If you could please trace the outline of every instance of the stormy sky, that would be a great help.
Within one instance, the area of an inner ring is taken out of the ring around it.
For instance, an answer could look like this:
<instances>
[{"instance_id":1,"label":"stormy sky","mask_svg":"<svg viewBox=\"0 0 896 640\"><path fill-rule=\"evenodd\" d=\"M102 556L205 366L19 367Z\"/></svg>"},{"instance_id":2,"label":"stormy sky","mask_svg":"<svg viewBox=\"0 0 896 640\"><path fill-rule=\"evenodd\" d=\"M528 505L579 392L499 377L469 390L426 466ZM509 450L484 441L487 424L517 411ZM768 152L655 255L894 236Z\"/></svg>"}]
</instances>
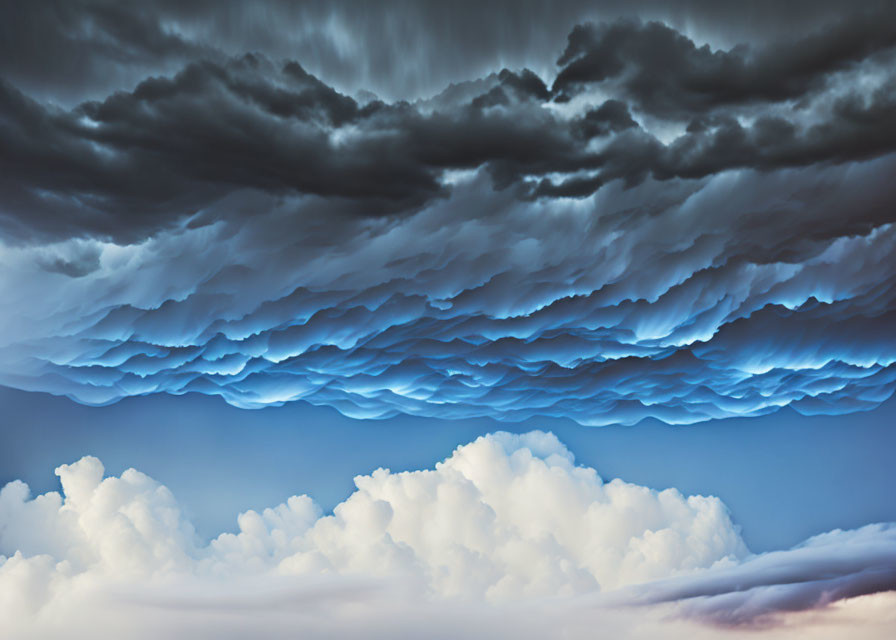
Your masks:
<instances>
[{"instance_id":1,"label":"stormy sky","mask_svg":"<svg viewBox=\"0 0 896 640\"><path fill-rule=\"evenodd\" d=\"M326 24L306 36L283 28L267 39L235 24L247 7L188 12L163 4L156 9L63 3L32 10L13 5L4 47L18 47L0 85L2 171L4 296L10 303L1 350L3 384L100 404L151 391L212 393L245 408L302 399L363 418L398 414L497 417L568 416L584 424L633 423L650 416L674 423L765 413L788 404L807 414L871 409L893 393L893 241L896 28L884 6L824 14L778 36L758 7L749 13L763 37L726 44L739 33L712 12L679 27L607 6L605 17L570 4L540 27L545 6L444 11L438 4L388 7L354 30L364 8L272 5L250 20ZM436 29L425 45L381 36L410 21ZM353 77L325 47L349 51L346 32L376 75L355 64ZM568 10L583 20L542 46L556 22L569 23ZM418 52L403 76L397 42ZM29 52L39 28L41 55L66 62L48 65ZM506 36L479 39L470 34L488 24ZM530 47L526 29L512 25L523 17L538 36ZM535 70L521 65L536 53L544 58ZM423 83L419 63L435 77Z\"/></svg>"},{"instance_id":2,"label":"stormy sky","mask_svg":"<svg viewBox=\"0 0 896 640\"><path fill-rule=\"evenodd\" d=\"M0 2L0 384L18 392L64 396L71 405L105 406L138 396L216 397L243 411L287 405L325 407L374 430L394 420L568 421L580 428L654 424L681 425L786 414L862 420L896 391L896 6L889 2L395 2ZM624 608L688 601L679 614L732 627L894 587L891 524L834 533L791 550L751 556L723 504L661 493L631 508L641 516L591 548L567 533L497 503L489 487L538 483L548 467L573 484L545 487L545 506L574 493L562 525L626 520L631 515L587 506L613 503L593 469L573 465L571 452L550 433L455 438L437 467L418 459L408 472L492 509L444 548L406 525L422 515L420 503L398 503L388 477L374 474L337 508L359 521L287 502L263 517L270 532L241 514L240 531L198 544L187 519L165 519L137 536L152 549L158 536L171 544L137 562L136 574L174 565L198 580L255 565L274 570L411 573L437 595L567 595L650 582L625 596ZM116 566L93 531L105 516L80 516L78 531L53 522L86 512L94 489L124 512L174 513L146 475L103 478L102 463L88 457L61 468L63 497L30 499L20 482L0 495L0 580L35 553L82 565L86 582ZM59 528L63 539L26 544L34 527ZM457 496L426 517L456 521ZM380 524L377 500L390 504L397 530ZM502 480L476 475L475 466L512 469ZM801 578L773 573L781 553ZM380 568L365 559L381 541L387 561ZM488 541L469 532L494 520ZM13 435L23 419L8 417L4 432ZM477 574L468 564L475 553L486 560ZM389 531L387 542L355 530ZM564 568L536 568L548 556ZM677 574L698 569L711 573L694 579ZM635 559L627 539L645 545Z\"/></svg>"}]
</instances>

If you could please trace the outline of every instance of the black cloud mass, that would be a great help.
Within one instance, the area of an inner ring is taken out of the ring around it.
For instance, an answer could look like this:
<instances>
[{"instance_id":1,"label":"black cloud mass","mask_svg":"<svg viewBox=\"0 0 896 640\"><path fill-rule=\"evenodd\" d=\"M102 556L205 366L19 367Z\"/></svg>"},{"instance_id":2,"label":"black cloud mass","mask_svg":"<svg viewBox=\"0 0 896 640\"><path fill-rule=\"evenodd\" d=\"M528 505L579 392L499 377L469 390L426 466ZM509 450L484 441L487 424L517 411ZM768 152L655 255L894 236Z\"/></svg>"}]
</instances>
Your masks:
<instances>
[{"instance_id":1,"label":"black cloud mass","mask_svg":"<svg viewBox=\"0 0 896 640\"><path fill-rule=\"evenodd\" d=\"M268 17L296 27L266 36L260 23L234 29L242 14L236 2L182 8L162 1L152 5L48 3L35 10L4 2L0 56L0 264L7 275L0 290L12 311L0 327L0 384L59 393L93 405L151 392L216 394L241 407L258 407L301 399L364 418L394 415L487 416L511 420L538 415L566 416L585 424L631 424L649 416L678 424L792 407L804 413L845 412L876 407L896 389L896 259L896 13L891 5L759 4L740 22L694 2L678 6L702 18L689 24L664 3L630 16L621 4L530 4L527 15L544 18L540 29L501 4L445 13L437 3L391 3L363 28L351 20L359 6L268 3ZM407 44L399 59L392 39L373 36L370 23ZM408 12L419 30L406 34Z\"/></svg>"}]
</instances>

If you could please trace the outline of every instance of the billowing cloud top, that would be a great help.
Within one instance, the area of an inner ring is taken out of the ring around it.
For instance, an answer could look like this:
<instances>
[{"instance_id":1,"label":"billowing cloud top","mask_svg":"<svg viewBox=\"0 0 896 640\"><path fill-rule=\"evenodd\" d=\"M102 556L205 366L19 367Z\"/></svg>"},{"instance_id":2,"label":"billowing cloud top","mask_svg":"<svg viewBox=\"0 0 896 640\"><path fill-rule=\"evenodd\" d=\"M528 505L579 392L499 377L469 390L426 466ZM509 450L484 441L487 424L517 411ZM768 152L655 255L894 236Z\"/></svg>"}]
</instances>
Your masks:
<instances>
[{"instance_id":1,"label":"billowing cloud top","mask_svg":"<svg viewBox=\"0 0 896 640\"><path fill-rule=\"evenodd\" d=\"M686 29L671 16L664 22L622 15L618 6L595 16L573 3L547 22L541 37L571 20L550 43L495 39L500 50L471 49L466 71L432 65L445 87L373 72L354 77L310 35L240 40L226 28L240 11L207 23L164 3L140 13L90 3L53 5L35 12L7 8L4 24L39 25L47 35L47 48L80 59L78 81L67 82L36 64L3 67L0 83L0 296L0 384L61 394L92 405L153 392L217 394L238 407L258 407L301 399L363 418L402 413L448 417L487 416L510 420L542 415L569 417L584 424L633 423L650 416L673 424L769 412L788 405L804 413L846 412L878 406L896 387L894 220L896 154L896 21L887 5L870 4L845 16L827 10L787 35L774 31L748 42L704 11L704 35ZM326 35L336 50L347 15L334 8ZM30 51L16 31L2 45ZM271 4L272 13L289 23L291 9ZM391 61L385 46L368 48Z\"/></svg>"},{"instance_id":2,"label":"billowing cloud top","mask_svg":"<svg viewBox=\"0 0 896 640\"><path fill-rule=\"evenodd\" d=\"M779 622L788 612L825 607L838 600L876 593L896 587L896 529L887 524L825 534L789 551L750 556L723 504L716 497L684 496L674 489L658 491L616 480L604 483L593 469L575 466L572 455L551 433L533 432L521 435L495 433L459 447L433 469L393 474L383 468L355 479L356 491L327 516L306 496L296 496L274 508L240 514L237 533L224 533L207 544L199 540L168 489L133 468L107 479L101 462L92 456L56 469L63 490L31 498L25 483L11 482L0 491L0 576L0 632L13 637L57 637L63 629L79 638L101 625L108 635L120 628L130 637L180 637L191 628L202 637L238 637L247 633L280 637L412 635L426 616L458 614L467 626L463 634L488 637L488 625L479 617L509 615L525 637L544 637L548 627L564 630L563 637L592 637L596 619L605 631L624 624L629 637L655 637L663 616L722 625L707 637L718 637L727 628ZM646 614L654 626L637 634ZM425 634L443 629L429 618ZM877 613L863 622L887 621ZM487 614L480 601L492 602Z\"/></svg>"}]
</instances>

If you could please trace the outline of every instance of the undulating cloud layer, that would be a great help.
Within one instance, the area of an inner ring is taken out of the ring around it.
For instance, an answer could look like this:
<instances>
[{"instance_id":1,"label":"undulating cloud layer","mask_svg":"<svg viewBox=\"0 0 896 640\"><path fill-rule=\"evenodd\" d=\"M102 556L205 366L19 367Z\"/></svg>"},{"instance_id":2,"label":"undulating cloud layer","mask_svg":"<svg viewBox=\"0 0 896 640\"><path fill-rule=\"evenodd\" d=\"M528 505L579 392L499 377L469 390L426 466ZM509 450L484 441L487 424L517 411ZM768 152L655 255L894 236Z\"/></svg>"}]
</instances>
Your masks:
<instances>
[{"instance_id":1,"label":"undulating cloud layer","mask_svg":"<svg viewBox=\"0 0 896 640\"><path fill-rule=\"evenodd\" d=\"M256 615L257 634L275 633L290 621L313 634L361 634L358 619L374 623L374 632L389 632L382 615L404 615L408 634L426 618L464 613L470 632L486 633L504 611L525 618L546 609L578 638L577 623L599 617L632 630L632 617L645 616L657 625L663 616L729 627L782 624L787 612L825 607L835 601L893 589L896 584L896 527L879 525L817 536L793 550L750 556L722 503L714 497L683 496L674 489L658 491L616 480L605 484L592 469L576 466L570 452L550 433L521 434L494 433L462 446L434 469L393 474L384 469L355 479L357 490L327 516L306 496L297 496L274 508L240 514L237 533L224 533L206 544L200 541L169 490L135 469L105 479L101 461L91 457L57 468L63 491L30 498L27 485L14 481L0 491L0 594L0 630L15 637L39 637L70 628L75 633L100 626L157 629L159 611L169 632L201 628L202 637L237 632L227 626L244 612ZM348 616L342 624L326 620L334 612Z\"/></svg>"},{"instance_id":2,"label":"undulating cloud layer","mask_svg":"<svg viewBox=\"0 0 896 640\"><path fill-rule=\"evenodd\" d=\"M39 69L6 69L0 83L0 266L6 311L0 319L0 384L66 395L89 405L155 392L215 394L242 408L302 400L368 419L398 414L519 420L538 415L568 417L587 425L632 424L648 416L678 424L729 416L760 415L788 405L803 413L839 413L876 407L896 389L894 242L896 238L896 21L888 5L871 4L846 16L824 11L792 33L771 35L737 47L717 32L713 44L668 23L621 18L583 22L550 44L501 44L512 61L540 52L547 64L501 69L494 52L471 50L467 74L433 65L447 88L420 98L426 81L397 77L390 87L321 59L288 60L284 51L321 51L320 45L254 39L252 53L225 27L242 14L235 8L201 30L194 16L163 4L144 14L88 5L70 13L60 6L28 16L47 33L48 46L85 61L80 83L45 77ZM391 95L385 101L362 89L366 80ZM584 20L586 10L574 3L563 9Z\"/></svg>"}]
</instances>

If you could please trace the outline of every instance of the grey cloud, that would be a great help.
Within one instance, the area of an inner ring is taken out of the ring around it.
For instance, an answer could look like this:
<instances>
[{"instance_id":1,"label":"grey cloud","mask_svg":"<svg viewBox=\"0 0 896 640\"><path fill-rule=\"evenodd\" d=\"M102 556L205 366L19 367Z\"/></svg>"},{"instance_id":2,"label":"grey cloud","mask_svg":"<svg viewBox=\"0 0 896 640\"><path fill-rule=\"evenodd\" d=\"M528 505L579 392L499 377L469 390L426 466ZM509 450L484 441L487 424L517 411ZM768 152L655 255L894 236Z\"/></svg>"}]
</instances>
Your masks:
<instances>
[{"instance_id":1,"label":"grey cloud","mask_svg":"<svg viewBox=\"0 0 896 640\"><path fill-rule=\"evenodd\" d=\"M822 163L838 163L862 160L889 153L896 149L896 90L891 85L877 88L870 96L851 95L835 100L825 121L802 126L778 116L761 116L751 125L745 126L733 117L717 119L713 126L693 126L689 131L667 144L639 128L627 127L601 151L588 159L589 164L600 169L596 176L588 179L573 178L557 181L544 179L536 191L539 195L580 197L596 190L609 180L622 179L627 185L637 184L650 175L662 181L673 178L698 179L730 169L755 169L763 171Z\"/></svg>"},{"instance_id":2,"label":"grey cloud","mask_svg":"<svg viewBox=\"0 0 896 640\"><path fill-rule=\"evenodd\" d=\"M306 194L328 198L328 217L410 214L450 191L444 172L487 168L496 189L513 188L517 197L586 197L614 179L631 186L648 178L697 180L730 169L770 170L821 163L842 163L882 156L896 149L896 96L884 81L870 96L854 91L819 103L808 117L791 121L775 113L762 114L748 125L729 115L705 119L668 144L640 127L625 103L612 98L580 115L561 116L545 106L549 96L543 80L529 70L499 72L481 82L458 87L433 101L420 103L370 101L362 105L310 74L296 62L276 63L263 56L249 54L223 62L193 62L174 76L149 77L130 92L124 91L66 110L36 102L8 83L0 83L0 160L6 169L0 183L4 203L1 222L11 238L93 236L132 243L194 215L201 222L215 202L246 189L277 195Z\"/></svg>"},{"instance_id":3,"label":"grey cloud","mask_svg":"<svg viewBox=\"0 0 896 640\"><path fill-rule=\"evenodd\" d=\"M0 75L42 97L65 102L72 102L99 92L109 92L121 86L132 86L135 78L153 71L172 71L174 66L197 56L215 55L215 50L208 45L187 41L163 26L160 14L149 4L138 7L121 3L76 0L72 2L53 0L36 4L11 1L0 2Z\"/></svg>"},{"instance_id":4,"label":"grey cloud","mask_svg":"<svg viewBox=\"0 0 896 640\"><path fill-rule=\"evenodd\" d=\"M683 118L725 107L800 99L826 86L835 72L848 70L867 58L892 49L896 43L896 18L891 7L887 10L860 10L841 18L812 34L756 47L741 44L729 50L714 50L708 45L698 46L694 41L665 24L622 21L609 24L577 26L569 35L567 47L558 60L562 68L553 84L554 93L575 93L593 84L610 83L610 89L631 100L641 110L662 116Z\"/></svg>"},{"instance_id":5,"label":"grey cloud","mask_svg":"<svg viewBox=\"0 0 896 640\"><path fill-rule=\"evenodd\" d=\"M47 251L37 258L38 264L45 270L52 273L59 273L74 278L82 277L94 272L100 267L101 250L95 246L82 244L60 251Z\"/></svg>"},{"instance_id":6,"label":"grey cloud","mask_svg":"<svg viewBox=\"0 0 896 640\"><path fill-rule=\"evenodd\" d=\"M724 625L767 625L774 622L777 614L823 607L839 600L885 591L896 590L896 527L892 524L875 524L848 531L837 530L817 536L790 550L772 552L752 557L734 566L713 569L691 576L671 579L636 588L634 601L645 604L665 602L680 602L682 614Z\"/></svg>"},{"instance_id":7,"label":"grey cloud","mask_svg":"<svg viewBox=\"0 0 896 640\"><path fill-rule=\"evenodd\" d=\"M465 0L449 4L435 0L386 0L373 6L360 0L290 2L286 0L177 2L166 0L122 4L108 0L51 0L37 5L6 0L0 3L0 74L33 95L71 104L124 87L130 88L148 74L170 73L196 57L213 60L257 50L275 59L293 58L343 91L371 90L390 99L410 99L439 92L445 85L485 74L501 66L528 67L550 71L569 30L577 23L639 18L662 21L680 30L688 29L723 44L789 39L839 19L845 12L843 3L836 0L795 0L785 3L768 0L748 2L696 0L629 2L622 0L498 0L487 3Z\"/></svg>"}]
</instances>

